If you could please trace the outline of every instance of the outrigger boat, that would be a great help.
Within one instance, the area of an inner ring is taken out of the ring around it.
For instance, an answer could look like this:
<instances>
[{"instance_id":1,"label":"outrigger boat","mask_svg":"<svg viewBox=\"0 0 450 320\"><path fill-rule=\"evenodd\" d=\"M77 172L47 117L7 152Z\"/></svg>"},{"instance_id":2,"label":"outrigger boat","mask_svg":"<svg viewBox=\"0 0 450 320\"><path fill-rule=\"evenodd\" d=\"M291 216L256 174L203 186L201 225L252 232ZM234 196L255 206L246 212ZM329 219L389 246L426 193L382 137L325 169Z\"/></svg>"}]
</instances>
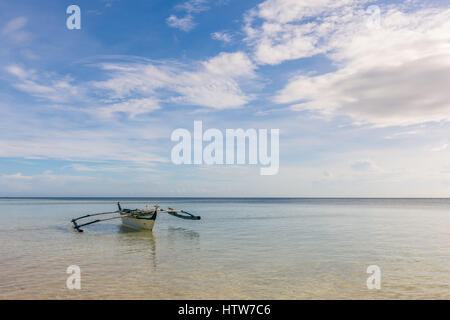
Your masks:
<instances>
[{"instance_id":1,"label":"outrigger boat","mask_svg":"<svg viewBox=\"0 0 450 320\"><path fill-rule=\"evenodd\" d=\"M158 214L166 213L179 218L193 220L200 220L201 218L183 210L177 210L169 207L167 210L163 210L156 204L154 209L123 209L118 201L118 210L116 211L96 213L90 214L72 219L73 227L75 229L79 232L83 232L81 227L96 223L120 218L122 220L122 224L127 227L138 230L144 229L148 230L152 230ZM80 224L77 223L78 220L99 215L116 214L118 213L119 215L103 219L97 219L86 223Z\"/></svg>"}]
</instances>

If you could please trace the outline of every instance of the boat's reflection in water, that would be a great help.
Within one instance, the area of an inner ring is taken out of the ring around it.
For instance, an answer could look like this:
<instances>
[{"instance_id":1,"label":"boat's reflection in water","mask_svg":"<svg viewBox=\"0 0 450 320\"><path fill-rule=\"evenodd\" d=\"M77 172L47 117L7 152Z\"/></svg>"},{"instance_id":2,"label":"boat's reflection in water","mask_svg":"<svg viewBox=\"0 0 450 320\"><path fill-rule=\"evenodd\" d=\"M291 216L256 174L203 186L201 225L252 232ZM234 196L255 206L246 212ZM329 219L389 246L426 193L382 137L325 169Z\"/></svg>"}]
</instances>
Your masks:
<instances>
[{"instance_id":1,"label":"boat's reflection in water","mask_svg":"<svg viewBox=\"0 0 450 320\"><path fill-rule=\"evenodd\" d=\"M191 249L199 248L199 243L200 237L199 233L192 230L181 227L173 227L169 226L166 230L167 243L170 248L175 248L173 247L179 248L180 246L185 247Z\"/></svg>"},{"instance_id":2,"label":"boat's reflection in water","mask_svg":"<svg viewBox=\"0 0 450 320\"><path fill-rule=\"evenodd\" d=\"M118 240L120 245L126 247L129 253L138 253L142 256L147 256L147 252L150 262L150 264L155 270L157 266L156 245L157 247L154 233L150 230L135 230L122 225L118 226Z\"/></svg>"},{"instance_id":3,"label":"boat's reflection in water","mask_svg":"<svg viewBox=\"0 0 450 320\"><path fill-rule=\"evenodd\" d=\"M118 226L120 235L121 234L126 234L132 236L136 236L136 238L144 238L153 237L153 232L150 230L138 230L131 228L128 227L121 224L121 225Z\"/></svg>"},{"instance_id":4,"label":"boat's reflection in water","mask_svg":"<svg viewBox=\"0 0 450 320\"><path fill-rule=\"evenodd\" d=\"M157 247L160 247L163 253L169 249L179 247L180 243L192 249L198 248L200 247L199 242L200 236L198 232L188 229L180 227L173 227L169 226L167 229L149 230L135 230L122 225L118 226L118 235L117 239L121 248L126 248L127 253L136 253L143 257L148 256L152 268L156 270L158 264Z\"/></svg>"},{"instance_id":5,"label":"boat's reflection in water","mask_svg":"<svg viewBox=\"0 0 450 320\"><path fill-rule=\"evenodd\" d=\"M181 237L185 239L183 240L195 240L199 239L199 233L192 230L180 227L168 227L167 232L168 230L168 235L169 239L174 238Z\"/></svg>"}]
</instances>

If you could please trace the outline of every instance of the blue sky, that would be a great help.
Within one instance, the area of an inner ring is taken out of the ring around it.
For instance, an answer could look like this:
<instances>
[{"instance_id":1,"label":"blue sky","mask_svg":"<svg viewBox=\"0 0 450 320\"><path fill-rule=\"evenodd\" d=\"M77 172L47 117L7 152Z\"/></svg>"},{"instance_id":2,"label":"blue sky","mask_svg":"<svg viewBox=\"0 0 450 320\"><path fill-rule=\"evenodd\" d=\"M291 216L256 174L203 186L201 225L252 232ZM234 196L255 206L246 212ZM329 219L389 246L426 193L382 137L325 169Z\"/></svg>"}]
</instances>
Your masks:
<instances>
[{"instance_id":1,"label":"blue sky","mask_svg":"<svg viewBox=\"0 0 450 320\"><path fill-rule=\"evenodd\" d=\"M448 90L450 82L450 9L446 1L389 1L323 0L319 1L289 0L243 1L230 0L144 1L104 0L78 1L16 1L0 2L0 108L3 120L0 125L0 196L285 196L446 197L450 195L449 131L450 101ZM169 138L175 128L193 129L193 120L202 120L205 129L280 128L280 170L276 176L259 176L259 166L239 166L173 165L169 153L175 144ZM68 30L66 9L71 3L81 7L81 30Z\"/></svg>"}]
</instances>

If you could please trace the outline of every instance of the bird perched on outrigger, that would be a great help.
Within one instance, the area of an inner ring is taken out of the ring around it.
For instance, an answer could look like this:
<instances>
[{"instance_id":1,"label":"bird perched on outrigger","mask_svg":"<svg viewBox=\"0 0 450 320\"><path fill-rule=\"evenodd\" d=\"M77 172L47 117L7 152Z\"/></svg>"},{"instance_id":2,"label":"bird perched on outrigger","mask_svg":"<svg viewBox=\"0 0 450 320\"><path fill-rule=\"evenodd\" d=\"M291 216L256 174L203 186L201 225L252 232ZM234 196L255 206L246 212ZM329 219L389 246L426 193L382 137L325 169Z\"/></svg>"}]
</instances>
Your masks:
<instances>
[{"instance_id":1,"label":"bird perched on outrigger","mask_svg":"<svg viewBox=\"0 0 450 320\"><path fill-rule=\"evenodd\" d=\"M79 232L83 232L82 227L92 224L104 221L107 221L120 218L122 220L122 224L127 227L139 230L143 229L152 230L158 214L166 213L179 218L191 220L200 220L201 218L183 210L177 210L169 207L167 210L163 210L156 204L154 209L123 209L120 204L120 202L117 203L118 209L117 211L94 213L72 219L73 227L75 229ZM95 216L113 214L118 214L120 215L107 218L94 220L86 223L80 224L77 223L78 220Z\"/></svg>"}]
</instances>

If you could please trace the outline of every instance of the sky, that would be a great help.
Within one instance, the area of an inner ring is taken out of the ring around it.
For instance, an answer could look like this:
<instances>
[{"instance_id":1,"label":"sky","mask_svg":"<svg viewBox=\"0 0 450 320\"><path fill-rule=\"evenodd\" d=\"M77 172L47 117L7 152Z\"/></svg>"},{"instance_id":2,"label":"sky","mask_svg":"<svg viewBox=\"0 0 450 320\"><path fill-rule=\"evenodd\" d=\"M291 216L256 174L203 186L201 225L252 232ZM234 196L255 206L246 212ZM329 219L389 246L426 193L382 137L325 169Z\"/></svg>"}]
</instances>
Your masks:
<instances>
[{"instance_id":1,"label":"sky","mask_svg":"<svg viewBox=\"0 0 450 320\"><path fill-rule=\"evenodd\" d=\"M0 196L39 196L270 197L450 197L450 7L447 1L269 0L261 1L209 0L99 0L43 1L4 0L0 4ZM171 150L177 144L169 139L176 128L192 131L195 120L202 121L204 129L280 129L279 173L262 177L259 165L175 165L171 160ZM68 30L66 8L74 4L81 8L81 29Z\"/></svg>"}]
</instances>

